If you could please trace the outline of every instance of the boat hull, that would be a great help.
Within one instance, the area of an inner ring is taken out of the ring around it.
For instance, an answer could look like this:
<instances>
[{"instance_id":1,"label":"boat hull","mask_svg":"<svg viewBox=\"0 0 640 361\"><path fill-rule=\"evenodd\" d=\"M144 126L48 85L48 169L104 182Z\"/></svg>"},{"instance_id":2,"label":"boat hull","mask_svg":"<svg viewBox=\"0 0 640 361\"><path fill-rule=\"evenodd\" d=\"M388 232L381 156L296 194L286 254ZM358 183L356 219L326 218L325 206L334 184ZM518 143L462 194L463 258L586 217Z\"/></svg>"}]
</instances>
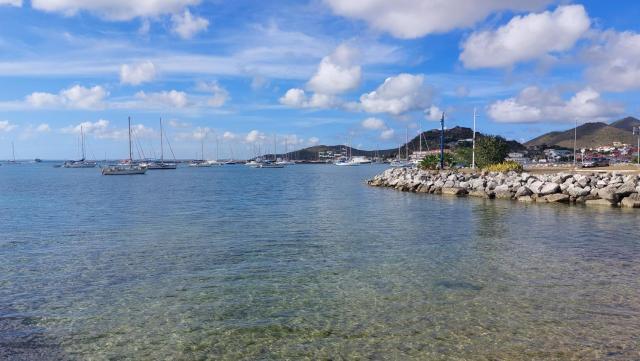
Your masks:
<instances>
[{"instance_id":1,"label":"boat hull","mask_svg":"<svg viewBox=\"0 0 640 361\"><path fill-rule=\"evenodd\" d=\"M132 168L128 169L124 168L117 168L109 167L107 168L103 168L102 170L102 174L105 175L142 175L146 173L146 169L140 168Z\"/></svg>"}]
</instances>

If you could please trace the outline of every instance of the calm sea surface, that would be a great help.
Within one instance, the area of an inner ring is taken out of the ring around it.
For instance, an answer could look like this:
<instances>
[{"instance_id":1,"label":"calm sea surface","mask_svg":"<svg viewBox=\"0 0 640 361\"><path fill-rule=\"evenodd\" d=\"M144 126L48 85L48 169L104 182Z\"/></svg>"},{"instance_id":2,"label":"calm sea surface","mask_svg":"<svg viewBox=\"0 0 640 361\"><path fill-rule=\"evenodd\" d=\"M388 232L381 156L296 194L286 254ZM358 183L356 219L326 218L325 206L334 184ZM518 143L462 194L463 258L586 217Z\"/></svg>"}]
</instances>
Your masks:
<instances>
[{"instance_id":1,"label":"calm sea surface","mask_svg":"<svg viewBox=\"0 0 640 361\"><path fill-rule=\"evenodd\" d=\"M143 176L104 177L95 169L59 169L47 163L0 166L0 359L142 359L213 359L218 360L255 359L457 359L461 360L640 359L640 211L544 205L404 193L366 186L363 181L384 169L378 166L345 167L300 165L282 169L252 169L242 166L152 171Z\"/></svg>"}]
</instances>

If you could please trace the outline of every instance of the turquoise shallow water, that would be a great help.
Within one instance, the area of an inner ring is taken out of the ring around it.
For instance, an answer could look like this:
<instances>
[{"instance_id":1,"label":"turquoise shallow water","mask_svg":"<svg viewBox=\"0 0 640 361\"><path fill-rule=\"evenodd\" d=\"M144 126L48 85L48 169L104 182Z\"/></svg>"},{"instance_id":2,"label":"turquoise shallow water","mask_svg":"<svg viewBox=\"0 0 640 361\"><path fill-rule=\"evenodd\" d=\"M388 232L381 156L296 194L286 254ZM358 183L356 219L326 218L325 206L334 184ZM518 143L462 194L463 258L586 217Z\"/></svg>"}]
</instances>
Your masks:
<instances>
[{"instance_id":1,"label":"turquoise shallow water","mask_svg":"<svg viewBox=\"0 0 640 361\"><path fill-rule=\"evenodd\" d=\"M48 164L0 166L0 359L231 359L472 359L476 360L585 359L640 359L640 211L515 203L406 193L364 186L364 180L383 170L379 167L295 166L283 169L251 169L241 166L149 172L146 176L102 177L97 169L57 169Z\"/></svg>"}]
</instances>

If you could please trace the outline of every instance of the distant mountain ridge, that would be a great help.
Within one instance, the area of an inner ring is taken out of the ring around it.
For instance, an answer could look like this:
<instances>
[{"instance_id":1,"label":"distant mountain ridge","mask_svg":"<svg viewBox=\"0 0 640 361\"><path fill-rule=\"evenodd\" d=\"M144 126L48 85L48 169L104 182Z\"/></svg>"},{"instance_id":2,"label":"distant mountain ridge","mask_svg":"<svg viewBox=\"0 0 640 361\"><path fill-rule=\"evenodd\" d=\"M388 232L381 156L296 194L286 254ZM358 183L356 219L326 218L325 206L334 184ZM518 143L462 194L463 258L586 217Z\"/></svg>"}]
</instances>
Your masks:
<instances>
[{"instance_id":1,"label":"distant mountain ridge","mask_svg":"<svg viewBox=\"0 0 640 361\"><path fill-rule=\"evenodd\" d=\"M620 142L628 144L635 144L637 139L632 132L633 127L640 127L640 120L633 117L626 117L610 124L599 122L583 124L577 127L577 148L595 148L601 146L610 145L614 142ZM572 148L574 144L574 135L575 127L564 131L555 131L544 134L524 143L525 147L544 146L552 146L568 148Z\"/></svg>"},{"instance_id":2,"label":"distant mountain ridge","mask_svg":"<svg viewBox=\"0 0 640 361\"><path fill-rule=\"evenodd\" d=\"M409 146L409 154L420 149L419 136L415 136L409 142L404 144L397 148L374 150L362 150L349 147L345 145L318 145L283 154L277 154L278 157L286 157L290 159L307 160L317 160L319 152L333 151L336 154L347 148L353 156L362 156L373 157L378 156L384 158L395 157L399 152L403 158L406 151L406 147ZM473 138L473 130L470 128L456 126L445 130L445 144L449 144ZM422 150L437 150L440 146L440 129L433 129L422 133L423 140L422 145ZM510 151L520 151L526 148L516 141L507 141L509 146ZM476 139L487 136L479 132L476 132ZM274 157L270 153L267 157Z\"/></svg>"}]
</instances>

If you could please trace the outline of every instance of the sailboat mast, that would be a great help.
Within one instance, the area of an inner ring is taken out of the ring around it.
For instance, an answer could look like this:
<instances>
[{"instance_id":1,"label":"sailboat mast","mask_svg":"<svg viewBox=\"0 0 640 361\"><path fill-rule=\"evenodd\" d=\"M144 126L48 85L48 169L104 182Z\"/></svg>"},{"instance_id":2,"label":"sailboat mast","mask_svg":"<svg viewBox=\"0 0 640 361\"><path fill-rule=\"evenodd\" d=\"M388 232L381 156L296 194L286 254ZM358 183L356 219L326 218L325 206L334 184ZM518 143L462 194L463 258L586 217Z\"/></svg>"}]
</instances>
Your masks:
<instances>
[{"instance_id":1,"label":"sailboat mast","mask_svg":"<svg viewBox=\"0 0 640 361\"><path fill-rule=\"evenodd\" d=\"M12 140L12 154L13 162L15 162L16 161L15 156L14 142Z\"/></svg>"},{"instance_id":2,"label":"sailboat mast","mask_svg":"<svg viewBox=\"0 0 640 361\"><path fill-rule=\"evenodd\" d=\"M163 163L163 131L162 120L160 117L160 131L161 149L161 163Z\"/></svg>"},{"instance_id":3,"label":"sailboat mast","mask_svg":"<svg viewBox=\"0 0 640 361\"><path fill-rule=\"evenodd\" d=\"M85 153L85 146L83 130L83 126L81 124L81 144L82 160L85 160L86 156Z\"/></svg>"},{"instance_id":4,"label":"sailboat mast","mask_svg":"<svg viewBox=\"0 0 640 361\"><path fill-rule=\"evenodd\" d=\"M405 148L406 160L409 160L408 145L409 142L408 137L408 126L406 129L406 137Z\"/></svg>"},{"instance_id":5,"label":"sailboat mast","mask_svg":"<svg viewBox=\"0 0 640 361\"><path fill-rule=\"evenodd\" d=\"M131 133L131 124L130 117L128 117L128 129L129 147L129 156L130 164L133 162L132 157L132 152Z\"/></svg>"},{"instance_id":6,"label":"sailboat mast","mask_svg":"<svg viewBox=\"0 0 640 361\"><path fill-rule=\"evenodd\" d=\"M204 138L206 133L203 132L201 139L201 159L203 160L205 159L204 154Z\"/></svg>"}]
</instances>

